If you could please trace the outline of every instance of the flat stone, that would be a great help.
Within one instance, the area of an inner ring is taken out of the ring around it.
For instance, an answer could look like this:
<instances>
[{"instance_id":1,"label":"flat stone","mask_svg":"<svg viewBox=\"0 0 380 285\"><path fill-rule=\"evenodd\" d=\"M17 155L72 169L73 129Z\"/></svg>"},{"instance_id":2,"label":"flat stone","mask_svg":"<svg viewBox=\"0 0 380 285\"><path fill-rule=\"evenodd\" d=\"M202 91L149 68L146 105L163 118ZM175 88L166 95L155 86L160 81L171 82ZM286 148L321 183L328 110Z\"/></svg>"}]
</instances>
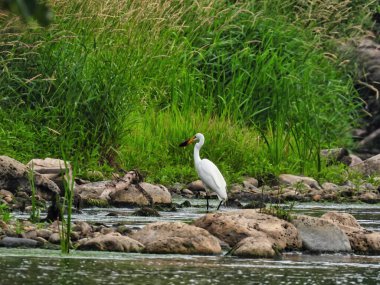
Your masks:
<instances>
[{"instance_id":1,"label":"flat stone","mask_svg":"<svg viewBox=\"0 0 380 285\"><path fill-rule=\"evenodd\" d=\"M303 246L306 249L313 252L350 252L351 250L350 242L346 234L336 225L328 220L315 217L308 216L300 215L291 221L295 225L299 233L302 240Z\"/></svg>"},{"instance_id":2,"label":"flat stone","mask_svg":"<svg viewBox=\"0 0 380 285\"><path fill-rule=\"evenodd\" d=\"M120 235L119 233L109 233L111 234L101 235L93 238L85 239L79 241L77 249L80 250L93 250L106 251L127 252L139 252L143 250L144 246L139 242L129 237Z\"/></svg>"},{"instance_id":3,"label":"flat stone","mask_svg":"<svg viewBox=\"0 0 380 285\"><path fill-rule=\"evenodd\" d=\"M295 186L300 183L303 183L311 187L311 188L320 189L322 189L321 188L316 180L312 178L308 177L292 175L293 174L283 174L279 175L279 182L284 185L288 185Z\"/></svg>"},{"instance_id":4,"label":"flat stone","mask_svg":"<svg viewBox=\"0 0 380 285\"><path fill-rule=\"evenodd\" d=\"M25 248L33 247L37 247L39 243L35 240L26 238L8 237L4 237L1 241L0 239L0 246L5 247L27 247Z\"/></svg>"}]
</instances>

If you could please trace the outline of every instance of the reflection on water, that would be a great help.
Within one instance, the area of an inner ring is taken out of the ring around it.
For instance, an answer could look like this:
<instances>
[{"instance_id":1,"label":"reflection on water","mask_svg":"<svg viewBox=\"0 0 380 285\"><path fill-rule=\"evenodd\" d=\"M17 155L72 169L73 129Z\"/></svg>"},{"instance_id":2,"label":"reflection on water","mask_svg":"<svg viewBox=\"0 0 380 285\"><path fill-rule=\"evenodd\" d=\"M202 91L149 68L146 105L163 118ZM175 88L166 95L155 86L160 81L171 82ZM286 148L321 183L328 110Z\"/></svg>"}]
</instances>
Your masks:
<instances>
[{"instance_id":1,"label":"reflection on water","mask_svg":"<svg viewBox=\"0 0 380 285\"><path fill-rule=\"evenodd\" d=\"M58 252L43 250L0 249L0 279L1 284L51 284L54 280L54 284L161 284L165 285L174 284L268 284L272 285L293 284L364 284L371 285L380 284L380 256L330 255L304 255L296 253L286 254L282 260L250 259L241 259L232 257L216 256L160 255L129 254L96 252L76 252L68 257L60 257Z\"/></svg>"},{"instance_id":2,"label":"reflection on water","mask_svg":"<svg viewBox=\"0 0 380 285\"><path fill-rule=\"evenodd\" d=\"M158 255L142 254L129 254L101 252L75 252L69 256L60 256L59 252L36 249L0 249L0 284L101 284L161 284L165 285L176 284L266 284L274 285L297 284L327 284L357 284L376 285L380 284L380 256L365 256L336 254L308 255L297 253L287 253L282 260L249 259L221 256ZM121 223L135 227L141 227L148 223L156 221L191 221L205 214L204 200L191 200L192 204L200 207L185 208L175 212L161 212L162 217L142 217L130 216L134 209L123 208L102 209L98 208L84 209L82 213L74 215L74 220L83 220L91 222L98 222L108 225ZM380 230L380 209L379 205L355 204L331 204L304 203L295 205L294 212L317 216L329 211L343 211L353 214L362 226L374 230ZM118 213L118 216L108 216L110 211ZM27 218L26 214L18 214L19 218ZM230 211L234 209L223 208L222 211ZM174 202L180 203L184 201L179 199ZM217 206L216 199L211 205Z\"/></svg>"}]
</instances>

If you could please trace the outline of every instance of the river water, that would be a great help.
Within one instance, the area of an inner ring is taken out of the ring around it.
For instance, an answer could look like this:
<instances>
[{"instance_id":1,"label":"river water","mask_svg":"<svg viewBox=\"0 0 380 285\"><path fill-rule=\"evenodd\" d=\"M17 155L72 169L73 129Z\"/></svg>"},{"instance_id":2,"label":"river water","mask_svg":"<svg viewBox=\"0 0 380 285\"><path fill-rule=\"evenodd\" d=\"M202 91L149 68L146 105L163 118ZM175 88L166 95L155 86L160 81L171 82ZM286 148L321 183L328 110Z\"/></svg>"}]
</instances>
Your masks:
<instances>
[{"instance_id":1,"label":"river water","mask_svg":"<svg viewBox=\"0 0 380 285\"><path fill-rule=\"evenodd\" d=\"M165 285L176 284L268 284L272 285L299 284L357 284L380 285L380 256L363 256L351 254L333 254L311 255L298 252L285 253L282 259L278 260L266 259L246 259L227 256L164 255L147 254L73 251L69 256L63 256L58 251L37 249L10 249L0 248L0 284L108 284L161 284ZM137 217L128 215L134 210L121 208L103 209L85 209L82 214L74 214L74 219L82 220L109 225L117 223L126 224L132 227L141 227L147 223L155 221L190 221L204 214L204 200L191 200L194 207L182 209L177 212L161 212L162 217ZM380 231L380 206L363 204L322 204L304 203L295 205L294 212L317 216L331 210L348 212L354 215L362 226L373 230ZM117 213L119 216L109 216L110 212Z\"/></svg>"}]
</instances>

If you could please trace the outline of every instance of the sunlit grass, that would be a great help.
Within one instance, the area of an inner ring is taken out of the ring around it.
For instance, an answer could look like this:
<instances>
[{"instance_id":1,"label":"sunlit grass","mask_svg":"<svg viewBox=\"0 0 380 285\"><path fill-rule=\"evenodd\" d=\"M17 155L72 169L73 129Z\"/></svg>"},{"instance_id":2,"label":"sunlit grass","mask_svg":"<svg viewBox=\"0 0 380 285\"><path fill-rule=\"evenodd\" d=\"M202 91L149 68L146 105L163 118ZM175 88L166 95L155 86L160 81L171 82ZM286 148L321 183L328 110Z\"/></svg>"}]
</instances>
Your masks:
<instances>
[{"instance_id":1,"label":"sunlit grass","mask_svg":"<svg viewBox=\"0 0 380 285\"><path fill-rule=\"evenodd\" d=\"M79 176L87 169L98 169L112 171L112 167L138 168L147 174L149 180L165 183L195 179L190 150L176 148L179 142L197 132L205 133L206 143L201 155L212 160L220 167L230 183L239 180L242 175L256 175L286 171L320 176L327 175L319 158L319 150L326 147L349 146L351 142L349 132L357 117L356 111L358 106L352 80L340 64L339 57L326 57L325 50L346 37L358 35L363 28L370 25L371 2L363 8L360 2L340 1L332 10L329 1L243 1L149 1L105 1L95 0L79 1L57 0L50 3L55 13L55 21L49 29L35 28L23 31L13 22L1 18L3 41L0 47L0 61L2 65L0 109L0 135L2 152L26 162L35 157L61 157L62 145L67 152L67 160L77 157ZM336 15L335 24L329 22ZM334 14L336 6L342 8Z\"/></svg>"}]
</instances>

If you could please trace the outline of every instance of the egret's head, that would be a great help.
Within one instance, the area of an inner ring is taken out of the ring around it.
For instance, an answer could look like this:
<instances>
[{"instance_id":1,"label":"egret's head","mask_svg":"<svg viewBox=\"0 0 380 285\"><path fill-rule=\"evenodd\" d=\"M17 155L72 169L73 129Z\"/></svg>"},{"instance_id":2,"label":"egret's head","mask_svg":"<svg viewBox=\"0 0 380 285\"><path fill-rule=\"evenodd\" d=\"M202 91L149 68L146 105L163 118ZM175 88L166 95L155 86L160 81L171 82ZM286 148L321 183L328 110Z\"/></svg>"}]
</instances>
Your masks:
<instances>
[{"instance_id":1,"label":"egret's head","mask_svg":"<svg viewBox=\"0 0 380 285\"><path fill-rule=\"evenodd\" d=\"M197 140L197 137L195 136L192 137L186 140L179 145L181 147L185 147L193 143Z\"/></svg>"},{"instance_id":2,"label":"egret's head","mask_svg":"<svg viewBox=\"0 0 380 285\"><path fill-rule=\"evenodd\" d=\"M204 141L204 137L203 134L199 133L197 133L197 134L190 138L186 140L179 145L180 147L184 147L189 145L195 142L197 142Z\"/></svg>"}]
</instances>

